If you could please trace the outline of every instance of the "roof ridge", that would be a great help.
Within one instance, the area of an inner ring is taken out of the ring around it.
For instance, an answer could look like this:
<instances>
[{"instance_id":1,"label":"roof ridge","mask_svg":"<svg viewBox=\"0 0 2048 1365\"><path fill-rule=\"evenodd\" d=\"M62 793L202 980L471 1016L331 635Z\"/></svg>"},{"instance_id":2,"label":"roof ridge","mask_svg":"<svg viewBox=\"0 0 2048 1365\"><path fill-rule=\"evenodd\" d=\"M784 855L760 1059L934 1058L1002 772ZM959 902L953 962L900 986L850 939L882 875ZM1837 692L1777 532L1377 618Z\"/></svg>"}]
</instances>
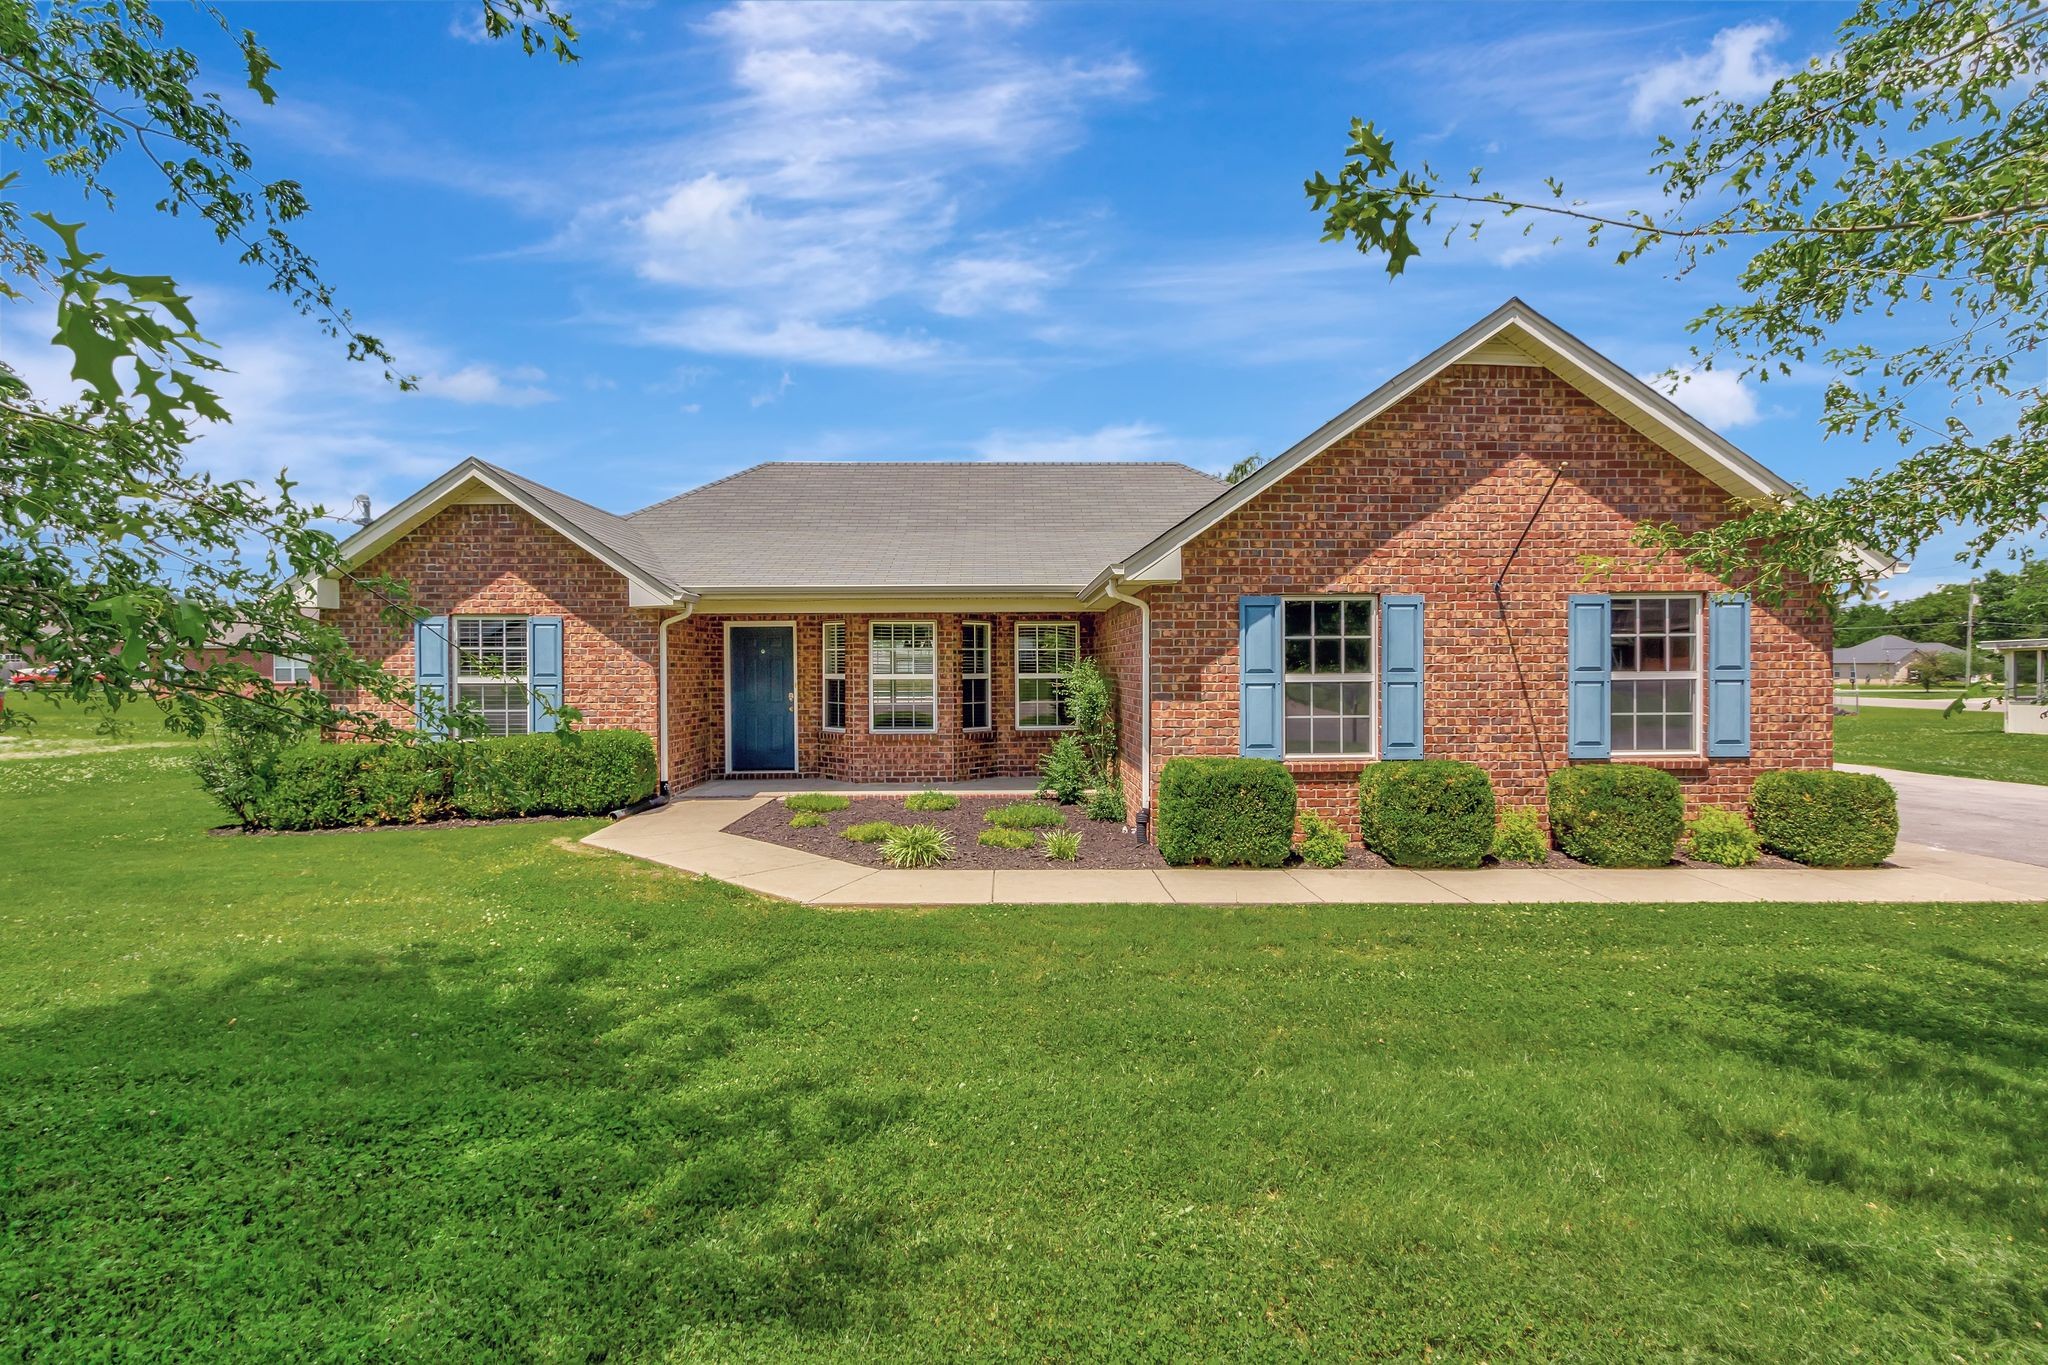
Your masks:
<instances>
[{"instance_id":1,"label":"roof ridge","mask_svg":"<svg viewBox=\"0 0 2048 1365\"><path fill-rule=\"evenodd\" d=\"M563 498L589 510L617 520L625 520L625 514L613 512L567 492L555 486L547 484L519 472L472 456L479 466L501 476L510 478L543 490L555 496Z\"/></svg>"}]
</instances>

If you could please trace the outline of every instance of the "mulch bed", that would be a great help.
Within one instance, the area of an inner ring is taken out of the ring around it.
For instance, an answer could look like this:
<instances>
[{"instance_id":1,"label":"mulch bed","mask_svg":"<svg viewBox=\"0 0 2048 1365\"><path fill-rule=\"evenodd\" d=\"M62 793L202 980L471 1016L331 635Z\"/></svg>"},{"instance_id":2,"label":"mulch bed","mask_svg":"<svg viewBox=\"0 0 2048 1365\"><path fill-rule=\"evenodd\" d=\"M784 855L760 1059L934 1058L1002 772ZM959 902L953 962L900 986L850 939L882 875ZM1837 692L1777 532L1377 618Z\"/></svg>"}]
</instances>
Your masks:
<instances>
[{"instance_id":1,"label":"mulch bed","mask_svg":"<svg viewBox=\"0 0 2048 1365\"><path fill-rule=\"evenodd\" d=\"M854 843L840 836L851 825L880 820L901 824L930 824L950 832L955 852L942 866L953 869L1166 869L1155 847L1142 843L1116 823L1089 821L1081 807L1055 807L1064 817L1065 827L1082 833L1079 856L1072 864L1047 860L1038 847L1007 849L982 846L975 841L987 825L983 817L990 810L1016 802L1016 797L962 796L958 807L944 812L906 811L901 795L851 795L848 809L825 813L825 825L791 829L788 812L778 801L761 806L727 826L725 832L863 866L886 867L879 845ZM1386 860L1354 844L1348 851L1344 869L1376 869L1389 867ZM1507 868L1544 867L1569 870L1590 867L1553 849L1544 864L1486 863ZM1797 867L1788 861L1765 853L1757 867ZM1679 859L1672 866L1711 868L1716 865ZM1307 870L1297 857L1287 867Z\"/></svg>"}]
</instances>

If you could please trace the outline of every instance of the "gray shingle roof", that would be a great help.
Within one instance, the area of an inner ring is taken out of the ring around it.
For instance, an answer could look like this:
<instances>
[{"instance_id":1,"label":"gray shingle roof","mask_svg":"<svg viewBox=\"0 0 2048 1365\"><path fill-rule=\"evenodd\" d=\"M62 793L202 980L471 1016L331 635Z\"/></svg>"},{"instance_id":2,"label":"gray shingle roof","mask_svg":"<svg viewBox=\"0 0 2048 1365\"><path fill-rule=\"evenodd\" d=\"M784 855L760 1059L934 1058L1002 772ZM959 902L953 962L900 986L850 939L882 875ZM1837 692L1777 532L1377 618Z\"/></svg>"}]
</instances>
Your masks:
<instances>
[{"instance_id":1,"label":"gray shingle roof","mask_svg":"<svg viewBox=\"0 0 2048 1365\"><path fill-rule=\"evenodd\" d=\"M1224 491L1223 481L1179 463L766 462L620 519L667 581L701 593L721 589L954 589L1035 588L1076 593L1101 571ZM571 499L562 499L587 513L609 517Z\"/></svg>"},{"instance_id":2,"label":"gray shingle roof","mask_svg":"<svg viewBox=\"0 0 2048 1365\"><path fill-rule=\"evenodd\" d=\"M1918 651L1931 651L1937 653L1962 654L1961 648L1941 643L1919 643L1894 635L1888 634L1876 637L1859 645L1835 648L1833 652L1833 661L1838 664L1897 665Z\"/></svg>"},{"instance_id":3,"label":"gray shingle roof","mask_svg":"<svg viewBox=\"0 0 2048 1365\"><path fill-rule=\"evenodd\" d=\"M566 523L586 537L610 549L618 558L657 576L661 561L626 518L586 503L498 466L478 460L476 464L512 485L547 511L549 517Z\"/></svg>"}]
</instances>

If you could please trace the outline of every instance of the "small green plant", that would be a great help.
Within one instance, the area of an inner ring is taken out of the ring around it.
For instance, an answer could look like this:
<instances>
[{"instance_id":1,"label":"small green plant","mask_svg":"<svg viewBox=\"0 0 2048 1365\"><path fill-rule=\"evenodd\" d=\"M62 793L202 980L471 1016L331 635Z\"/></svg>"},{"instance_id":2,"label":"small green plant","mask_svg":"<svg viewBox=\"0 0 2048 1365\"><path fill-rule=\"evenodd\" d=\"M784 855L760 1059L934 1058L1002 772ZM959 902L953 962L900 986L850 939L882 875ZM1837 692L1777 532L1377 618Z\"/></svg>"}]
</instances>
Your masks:
<instances>
[{"instance_id":1,"label":"small green plant","mask_svg":"<svg viewBox=\"0 0 2048 1365\"><path fill-rule=\"evenodd\" d=\"M786 809L795 812L825 813L848 809L851 800L843 795L824 793L802 793L784 797L782 803Z\"/></svg>"},{"instance_id":2,"label":"small green plant","mask_svg":"<svg viewBox=\"0 0 2048 1365\"><path fill-rule=\"evenodd\" d=\"M1001 827L1025 829L1063 826L1066 818L1057 808L1033 801L1014 802L991 810L984 815L985 824Z\"/></svg>"},{"instance_id":3,"label":"small green plant","mask_svg":"<svg viewBox=\"0 0 2048 1365\"><path fill-rule=\"evenodd\" d=\"M1709 806L1701 808L1696 816L1686 824L1684 847L1688 855L1696 859L1729 867L1742 867L1756 862L1762 843L1740 812Z\"/></svg>"},{"instance_id":4,"label":"small green plant","mask_svg":"<svg viewBox=\"0 0 2048 1365\"><path fill-rule=\"evenodd\" d=\"M937 791L927 790L910 795L905 801L906 810L914 812L941 812L953 810L959 805L959 798L954 795Z\"/></svg>"},{"instance_id":5,"label":"small green plant","mask_svg":"<svg viewBox=\"0 0 2048 1365\"><path fill-rule=\"evenodd\" d=\"M981 846L1014 850L1029 848L1037 841L1031 830L1006 827L991 827L983 830L977 835L977 841Z\"/></svg>"},{"instance_id":6,"label":"small green plant","mask_svg":"<svg viewBox=\"0 0 2048 1365\"><path fill-rule=\"evenodd\" d=\"M935 826L920 824L896 828L881 841L881 852L884 859L891 867L912 869L933 867L949 858L953 850L952 837L948 832Z\"/></svg>"},{"instance_id":7,"label":"small green plant","mask_svg":"<svg viewBox=\"0 0 2048 1365\"><path fill-rule=\"evenodd\" d=\"M1506 863L1542 864L1548 860L1548 841L1540 817L1535 809L1525 807L1502 809L1492 842L1491 853L1496 860Z\"/></svg>"},{"instance_id":8,"label":"small green plant","mask_svg":"<svg viewBox=\"0 0 2048 1365\"><path fill-rule=\"evenodd\" d=\"M790 817L788 823L790 828L813 828L825 826L828 822L827 817L822 813L810 811L798 811Z\"/></svg>"},{"instance_id":9,"label":"small green plant","mask_svg":"<svg viewBox=\"0 0 2048 1365\"><path fill-rule=\"evenodd\" d=\"M1122 823L1129 817L1121 784L1112 772L1090 796L1086 806L1086 816L1093 821Z\"/></svg>"},{"instance_id":10,"label":"small green plant","mask_svg":"<svg viewBox=\"0 0 2048 1365\"><path fill-rule=\"evenodd\" d=\"M1041 781L1036 794L1050 797L1062 805L1078 804L1097 782L1099 774L1075 735L1068 734L1060 736L1039 762Z\"/></svg>"},{"instance_id":11,"label":"small green plant","mask_svg":"<svg viewBox=\"0 0 2048 1365\"><path fill-rule=\"evenodd\" d=\"M1343 865L1347 855L1347 842L1341 829L1326 819L1311 811L1301 811L1300 818L1302 837L1298 847L1303 861L1311 866L1321 868L1333 868Z\"/></svg>"},{"instance_id":12,"label":"small green plant","mask_svg":"<svg viewBox=\"0 0 2048 1365\"><path fill-rule=\"evenodd\" d=\"M900 826L888 821L871 821L852 825L841 831L841 837L853 842L864 844L877 844L884 840Z\"/></svg>"},{"instance_id":13,"label":"small green plant","mask_svg":"<svg viewBox=\"0 0 2048 1365\"><path fill-rule=\"evenodd\" d=\"M1045 857L1050 860L1071 862L1077 859L1081 841L1081 833L1071 830L1047 831L1042 837L1042 849Z\"/></svg>"}]
</instances>

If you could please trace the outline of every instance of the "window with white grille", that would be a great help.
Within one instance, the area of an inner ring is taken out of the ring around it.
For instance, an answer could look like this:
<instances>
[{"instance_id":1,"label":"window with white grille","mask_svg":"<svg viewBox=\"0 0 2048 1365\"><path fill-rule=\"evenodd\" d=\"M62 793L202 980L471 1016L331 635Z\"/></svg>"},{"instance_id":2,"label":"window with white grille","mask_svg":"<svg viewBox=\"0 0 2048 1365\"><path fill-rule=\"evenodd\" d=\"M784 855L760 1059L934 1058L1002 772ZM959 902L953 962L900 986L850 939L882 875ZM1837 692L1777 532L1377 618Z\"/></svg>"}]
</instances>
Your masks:
<instances>
[{"instance_id":1,"label":"window with white grille","mask_svg":"<svg viewBox=\"0 0 2048 1365\"><path fill-rule=\"evenodd\" d=\"M524 617L456 617L451 620L455 657L455 702L479 711L490 735L522 734L529 730L529 683L528 620Z\"/></svg>"},{"instance_id":2,"label":"window with white grille","mask_svg":"<svg viewBox=\"0 0 2048 1365\"><path fill-rule=\"evenodd\" d=\"M1015 635L1017 728L1021 730L1047 730L1072 728L1064 680L1078 661L1078 622L1019 623Z\"/></svg>"},{"instance_id":3,"label":"window with white grille","mask_svg":"<svg viewBox=\"0 0 2048 1365\"><path fill-rule=\"evenodd\" d=\"M1370 757L1374 751L1373 705L1375 685L1373 599L1366 597L1286 598L1283 605L1285 692L1284 752L1287 756Z\"/></svg>"},{"instance_id":4,"label":"window with white grille","mask_svg":"<svg viewBox=\"0 0 2048 1365\"><path fill-rule=\"evenodd\" d=\"M961 725L963 730L983 730L991 727L991 628L988 622L965 622L962 626L961 671Z\"/></svg>"},{"instance_id":5,"label":"window with white grille","mask_svg":"<svg viewBox=\"0 0 2048 1365\"><path fill-rule=\"evenodd\" d=\"M1612 597L1611 602L1611 699L1612 751L1616 754L1691 754L1699 751L1699 598L1691 596Z\"/></svg>"}]
</instances>

